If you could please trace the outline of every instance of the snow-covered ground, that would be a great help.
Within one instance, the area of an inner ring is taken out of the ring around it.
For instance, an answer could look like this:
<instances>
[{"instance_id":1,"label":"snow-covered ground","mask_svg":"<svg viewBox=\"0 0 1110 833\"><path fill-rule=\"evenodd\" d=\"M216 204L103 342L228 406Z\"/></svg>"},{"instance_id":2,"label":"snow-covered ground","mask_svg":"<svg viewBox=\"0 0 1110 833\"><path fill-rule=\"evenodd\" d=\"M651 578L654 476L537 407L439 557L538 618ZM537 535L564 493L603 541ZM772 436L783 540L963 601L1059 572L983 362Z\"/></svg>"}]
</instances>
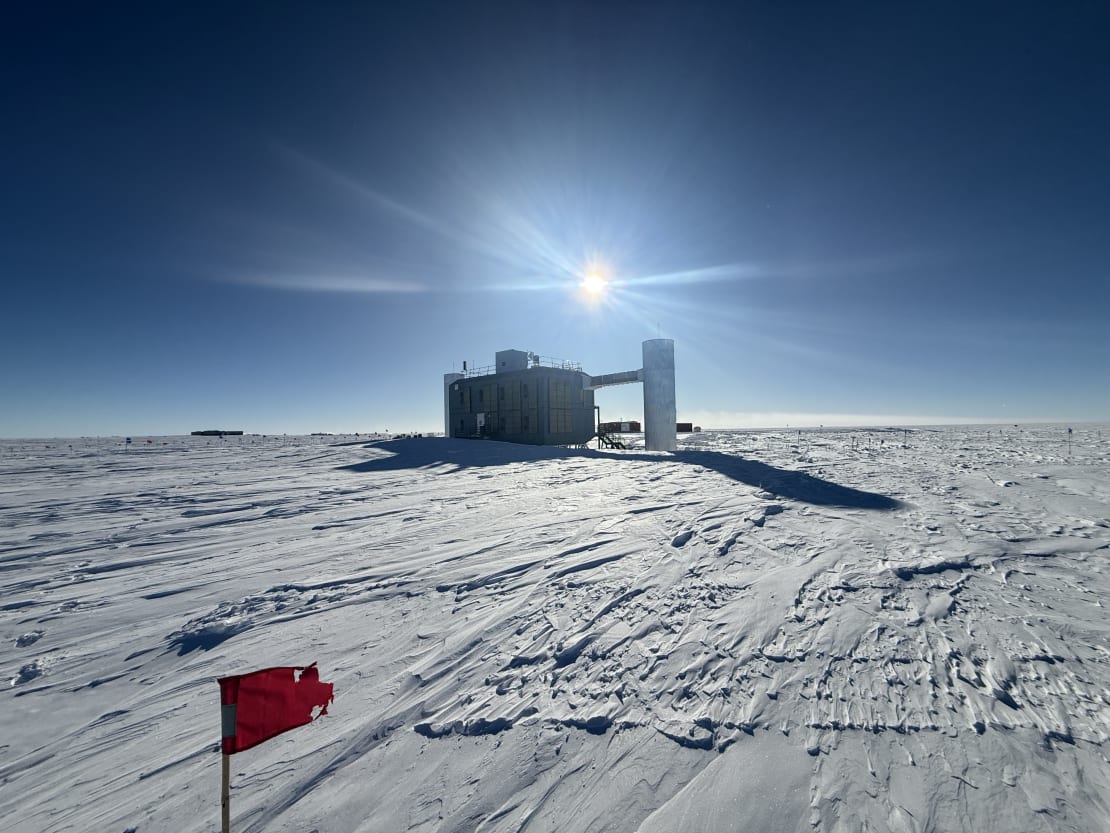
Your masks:
<instances>
[{"instance_id":1,"label":"snow-covered ground","mask_svg":"<svg viewBox=\"0 0 1110 833\"><path fill-rule=\"evenodd\" d=\"M317 663L337 694L328 716L232 758L234 831L977 831L1106 831L1110 823L1110 427L1076 426L1070 458L1063 426L702 433L683 438L676 455L553 449L427 438L345 443L336 438L160 438L125 449L118 439L0 442L0 667L7 680L0 720L0 818L14 831L210 831L219 828L218 676L274 665Z\"/></svg>"}]
</instances>

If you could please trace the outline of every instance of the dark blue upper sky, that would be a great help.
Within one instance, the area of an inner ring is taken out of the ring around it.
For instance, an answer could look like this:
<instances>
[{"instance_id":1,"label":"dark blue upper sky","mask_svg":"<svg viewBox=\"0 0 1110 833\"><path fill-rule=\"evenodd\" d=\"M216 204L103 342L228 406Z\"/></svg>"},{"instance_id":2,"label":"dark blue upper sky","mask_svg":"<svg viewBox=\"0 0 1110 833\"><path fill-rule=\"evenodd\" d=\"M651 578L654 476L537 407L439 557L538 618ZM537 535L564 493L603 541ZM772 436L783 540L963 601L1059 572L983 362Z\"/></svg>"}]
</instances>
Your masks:
<instances>
[{"instance_id":1,"label":"dark blue upper sky","mask_svg":"<svg viewBox=\"0 0 1110 833\"><path fill-rule=\"evenodd\" d=\"M3 127L0 133L0 436L178 432L217 426L264 432L438 428L441 422L441 374L510 346L579 361L592 373L638 368L643 338L675 338L680 416L711 425L915 419L1110 419L1110 140L1110 5L1095 3L955 4L316 4L53 5L8 12L0 39ZM637 418L640 392L633 387L600 392L603 414ZM611 281L602 299L585 299L578 283L593 268Z\"/></svg>"}]
</instances>

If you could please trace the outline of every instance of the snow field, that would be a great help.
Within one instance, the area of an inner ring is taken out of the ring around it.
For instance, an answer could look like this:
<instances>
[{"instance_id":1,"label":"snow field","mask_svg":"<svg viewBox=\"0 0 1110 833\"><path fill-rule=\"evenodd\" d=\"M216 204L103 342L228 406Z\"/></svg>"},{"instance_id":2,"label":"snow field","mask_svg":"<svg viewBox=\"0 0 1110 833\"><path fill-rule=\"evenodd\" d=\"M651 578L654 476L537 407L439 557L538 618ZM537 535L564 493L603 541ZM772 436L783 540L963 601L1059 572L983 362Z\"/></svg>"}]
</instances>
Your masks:
<instances>
[{"instance_id":1,"label":"snow field","mask_svg":"<svg viewBox=\"0 0 1110 833\"><path fill-rule=\"evenodd\" d=\"M382 441L166 438L128 451L111 439L0 443L0 664L9 682L0 743L0 810L17 830L200 831L218 827L218 676L270 665L317 662L337 693L328 717L233 758L233 829L257 831L590 831L1110 830L1110 661L1106 605L1110 546L1110 432L1096 426L1077 427L1070 458L1062 426L701 433L682 438L677 455L549 449L428 438Z\"/></svg>"}]
</instances>

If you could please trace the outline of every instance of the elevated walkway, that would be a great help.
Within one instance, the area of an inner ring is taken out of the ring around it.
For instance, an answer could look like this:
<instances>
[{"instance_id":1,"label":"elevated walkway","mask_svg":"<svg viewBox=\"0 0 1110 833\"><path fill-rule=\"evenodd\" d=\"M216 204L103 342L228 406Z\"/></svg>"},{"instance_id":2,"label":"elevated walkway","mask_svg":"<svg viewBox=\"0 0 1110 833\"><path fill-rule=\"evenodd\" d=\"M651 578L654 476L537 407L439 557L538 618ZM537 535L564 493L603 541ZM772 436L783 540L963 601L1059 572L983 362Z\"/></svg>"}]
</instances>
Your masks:
<instances>
[{"instance_id":1,"label":"elevated walkway","mask_svg":"<svg viewBox=\"0 0 1110 833\"><path fill-rule=\"evenodd\" d=\"M610 386L638 383L643 382L643 373L642 369L620 372L588 377L589 381L585 386L592 389Z\"/></svg>"}]
</instances>

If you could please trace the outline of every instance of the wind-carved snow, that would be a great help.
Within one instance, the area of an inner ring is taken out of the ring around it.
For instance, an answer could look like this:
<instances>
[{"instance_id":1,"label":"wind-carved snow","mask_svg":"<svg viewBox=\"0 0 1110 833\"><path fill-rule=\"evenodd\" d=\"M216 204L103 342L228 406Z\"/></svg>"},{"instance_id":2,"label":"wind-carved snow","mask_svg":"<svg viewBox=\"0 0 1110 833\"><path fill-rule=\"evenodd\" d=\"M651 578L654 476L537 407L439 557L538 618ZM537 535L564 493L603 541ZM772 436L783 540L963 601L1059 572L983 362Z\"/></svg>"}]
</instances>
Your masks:
<instances>
[{"instance_id":1,"label":"wind-carved snow","mask_svg":"<svg viewBox=\"0 0 1110 833\"><path fill-rule=\"evenodd\" d=\"M675 455L551 449L425 438L327 444L316 438L216 441L177 438L129 451L107 440L0 445L0 656L9 682L0 760L0 809L17 830L213 830L218 813L218 675L316 660L337 689L328 717L233 758L233 815L239 830L589 831L1094 830L1108 827L1110 698L1106 563L1110 548L1110 444L1095 427L1077 429L1069 457L1063 429L794 432L709 432L691 436Z\"/></svg>"}]
</instances>

